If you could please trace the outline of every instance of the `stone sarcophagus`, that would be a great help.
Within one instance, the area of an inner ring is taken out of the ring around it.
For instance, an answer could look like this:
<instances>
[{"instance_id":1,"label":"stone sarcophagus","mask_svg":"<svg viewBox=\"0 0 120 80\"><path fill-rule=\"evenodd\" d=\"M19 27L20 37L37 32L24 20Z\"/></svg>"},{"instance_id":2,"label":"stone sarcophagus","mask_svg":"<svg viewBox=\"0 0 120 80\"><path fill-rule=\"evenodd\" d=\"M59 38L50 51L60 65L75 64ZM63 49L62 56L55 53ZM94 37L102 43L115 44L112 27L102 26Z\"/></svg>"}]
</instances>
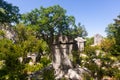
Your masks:
<instances>
[{"instance_id":1,"label":"stone sarcophagus","mask_svg":"<svg viewBox=\"0 0 120 80\"><path fill-rule=\"evenodd\" d=\"M72 38L67 36L58 36L55 40L54 38L54 43L52 45L52 50L53 58L53 62L52 60L53 67L55 70L55 76L58 76L55 78L58 78L62 77L66 75L66 72L67 74L69 70L73 68L73 66L71 60L73 58L72 53L72 51L80 51L84 50L84 43L83 43L85 40L83 38L79 37L75 39Z\"/></svg>"}]
</instances>

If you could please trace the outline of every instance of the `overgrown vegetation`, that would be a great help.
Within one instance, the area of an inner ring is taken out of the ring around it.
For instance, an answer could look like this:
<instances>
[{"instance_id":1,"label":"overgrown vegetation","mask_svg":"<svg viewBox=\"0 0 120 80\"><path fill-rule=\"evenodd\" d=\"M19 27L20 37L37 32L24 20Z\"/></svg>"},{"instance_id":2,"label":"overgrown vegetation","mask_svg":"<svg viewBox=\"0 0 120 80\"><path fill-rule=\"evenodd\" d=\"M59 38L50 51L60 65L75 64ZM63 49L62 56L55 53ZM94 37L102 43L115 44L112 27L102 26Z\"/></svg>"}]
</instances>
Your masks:
<instances>
[{"instance_id":1,"label":"overgrown vegetation","mask_svg":"<svg viewBox=\"0 0 120 80\"><path fill-rule=\"evenodd\" d=\"M3 0L1 0L0 3L0 29L1 27L0 34L0 80L26 80L29 74L31 74L31 73L42 69L49 65L51 62L51 45L53 42L56 35L63 35L70 36L74 38L78 36L83 37L85 38L87 35L87 31L86 31L84 26L79 23L78 25L75 24L75 20L74 16L70 16L66 15L66 10L65 10L61 7L58 5L53 6L46 8L41 7L40 9L35 9L28 13L22 14L19 13L19 8L10 4ZM73 53L73 63L75 67L77 63L78 64L83 67L87 68L90 72L90 76L84 74L84 78L87 80L91 80L95 79L100 80L104 77L106 76L116 80L120 80L120 16L118 16L118 17L113 24L111 24L106 28L107 36L102 42L100 45L95 46L91 46L93 43L93 38L94 37L85 39L87 40L86 44L85 51L81 52L75 51ZM54 75L54 71L53 69L51 70L44 70L44 71L41 77L45 80L54 80L55 76ZM28 56L30 54L34 54L39 54L38 60L34 62L33 61L31 58L28 62L25 62L25 60ZM12 33L14 37L12 39L8 39L6 36L6 31L1 29L6 29ZM22 62L18 59L22 57L23 61ZM86 56L81 56L79 55L83 54ZM11 27L6 27L8 26L13 26ZM32 64L29 63L32 62ZM15 25L10 25L13 24Z\"/></svg>"}]
</instances>

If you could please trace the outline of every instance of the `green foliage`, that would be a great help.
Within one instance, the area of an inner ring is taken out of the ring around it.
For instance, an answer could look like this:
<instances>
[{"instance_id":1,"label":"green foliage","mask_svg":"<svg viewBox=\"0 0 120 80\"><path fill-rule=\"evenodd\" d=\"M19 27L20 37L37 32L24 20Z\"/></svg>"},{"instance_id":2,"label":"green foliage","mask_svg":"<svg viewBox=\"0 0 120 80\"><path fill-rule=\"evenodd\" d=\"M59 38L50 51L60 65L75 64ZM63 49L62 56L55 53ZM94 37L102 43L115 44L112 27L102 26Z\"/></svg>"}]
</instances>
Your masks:
<instances>
[{"instance_id":1,"label":"green foliage","mask_svg":"<svg viewBox=\"0 0 120 80\"><path fill-rule=\"evenodd\" d=\"M104 41L105 42L101 45L104 45L103 50L104 48L104 51L109 53L109 55L110 53L112 58L115 62L119 62L120 56L120 16L117 16L117 19L114 19L114 23L109 25L108 26L106 29L108 40ZM114 70L117 71L116 74L116 75L120 73L118 70ZM117 67L116 69L118 69Z\"/></svg>"},{"instance_id":2,"label":"green foliage","mask_svg":"<svg viewBox=\"0 0 120 80\"><path fill-rule=\"evenodd\" d=\"M47 65L47 63L44 64L44 63L33 65L35 66L31 66L27 64L19 63L21 62L17 59L20 57L24 57L23 58L27 56L28 53L42 53L40 52L45 51L47 50L47 46L46 42L41 39L39 39L37 38L34 30L30 27L26 27L22 25L15 27L14 29L16 33L16 37L14 37L15 39L15 43L13 43L13 41L6 38L4 38L0 39L0 60L4 60L5 61L4 66L3 65L1 69L0 67L0 79L5 80L17 80L15 79L19 80L23 80L26 79L27 73L28 72L30 71L31 72L38 70L42 68L43 68L43 64L45 65Z\"/></svg>"},{"instance_id":3,"label":"green foliage","mask_svg":"<svg viewBox=\"0 0 120 80\"><path fill-rule=\"evenodd\" d=\"M74 37L75 38L79 36L80 37L86 37L88 33L87 32L84 26L79 23L78 26L74 25L76 26L72 29L69 29L69 34L67 35Z\"/></svg>"},{"instance_id":4,"label":"green foliage","mask_svg":"<svg viewBox=\"0 0 120 80\"><path fill-rule=\"evenodd\" d=\"M85 49L85 54L87 54L87 55L92 57L93 55L93 59L95 54L96 56L96 52L95 51L99 49L99 46L93 46L95 47L90 46L86 46Z\"/></svg>"},{"instance_id":5,"label":"green foliage","mask_svg":"<svg viewBox=\"0 0 120 80\"><path fill-rule=\"evenodd\" d=\"M100 45L102 51L103 50L105 52L109 52L107 53L112 52L113 52L114 48L113 47L115 44L115 39L114 38L108 39L110 38L105 38L107 39L104 39Z\"/></svg>"},{"instance_id":6,"label":"green foliage","mask_svg":"<svg viewBox=\"0 0 120 80\"><path fill-rule=\"evenodd\" d=\"M5 66L0 69L0 76L1 74L0 79L5 80L17 80L15 79L19 80L24 79L26 76L23 72L22 70L24 69L24 65L22 64L20 64L20 63L16 58L14 55L7 55L6 59L5 60Z\"/></svg>"},{"instance_id":7,"label":"green foliage","mask_svg":"<svg viewBox=\"0 0 120 80\"><path fill-rule=\"evenodd\" d=\"M74 51L72 52L73 56L73 60L72 63L73 61L73 65L75 68L76 64L80 64L80 52L76 51Z\"/></svg>"},{"instance_id":8,"label":"green foliage","mask_svg":"<svg viewBox=\"0 0 120 80\"><path fill-rule=\"evenodd\" d=\"M41 64L43 64L43 67L49 66L47 65L51 62L47 55L46 56L42 56L41 60L40 61Z\"/></svg>"},{"instance_id":9,"label":"green foliage","mask_svg":"<svg viewBox=\"0 0 120 80\"><path fill-rule=\"evenodd\" d=\"M114 24L110 24L107 28L106 31L109 39L110 38L114 38L115 40L115 45L112 47L115 49L113 53L114 53L115 57L116 56L120 55L120 46L119 48L120 44L120 16L118 16L118 18L113 20L115 21Z\"/></svg>"},{"instance_id":10,"label":"green foliage","mask_svg":"<svg viewBox=\"0 0 120 80\"><path fill-rule=\"evenodd\" d=\"M44 70L43 73L43 80L55 80L54 71L53 69L49 70Z\"/></svg>"},{"instance_id":11,"label":"green foliage","mask_svg":"<svg viewBox=\"0 0 120 80\"><path fill-rule=\"evenodd\" d=\"M115 34L116 32L115 25L113 24L109 24L105 31L106 31L107 35L107 37L109 37L110 38L115 36L114 32Z\"/></svg>"},{"instance_id":12,"label":"green foliage","mask_svg":"<svg viewBox=\"0 0 120 80\"><path fill-rule=\"evenodd\" d=\"M20 57L26 57L28 53L41 53L43 56L42 52L44 51L48 52L48 45L52 44L54 40L55 36L60 34L69 36L76 37L78 36L83 37L87 36L87 31L86 31L84 26L79 23L78 25L75 25L75 17L66 15L66 10L64 10L61 6L57 5L49 7L45 8L41 7L40 9L35 9L28 13L22 15L22 19L21 22L25 24L18 24L14 29L16 35L14 38L15 42L14 44L12 40L5 39L5 34L6 33L1 30L0 31L0 80L26 80L26 76L30 73L41 69L47 66L51 62L47 54L42 57L41 58L39 63L32 65L22 63L17 59ZM116 18L114 24L110 24L106 29L107 34L108 38L104 39L104 41L98 46L91 47L90 45L93 43L93 38L87 38L86 46L85 51L81 53L77 52L73 52L73 64L79 64L84 67L88 68L91 72L91 76L94 77L90 79L90 76L86 75L84 76L86 80L94 80L92 79L96 78L99 80L103 78L104 76L108 76L116 78L116 80L120 80L120 72L119 67L114 64L119 61L120 57L120 17L119 15L117 20ZM0 3L0 26L1 24L10 23L15 23L19 22L20 18L19 10L18 7L12 5L3 0L1 0ZM54 75L54 70L46 70L45 68L41 77L45 80L54 80L55 76ZM95 60L99 60L100 65L96 63ZM80 56L80 54L85 54L86 56L87 57ZM95 51L100 50L99 54L95 54L98 53ZM45 40L46 41L48 42L46 44Z\"/></svg>"},{"instance_id":13,"label":"green foliage","mask_svg":"<svg viewBox=\"0 0 120 80\"><path fill-rule=\"evenodd\" d=\"M29 27L25 27L22 25L17 25L19 26L15 27L15 32L16 30L17 35L15 39L17 40L15 41L17 45L19 45L20 48L23 53L21 54L24 56L26 56L29 52L32 53L32 52L35 53L41 53L42 51L46 51L47 50L47 46L46 42L42 39L38 39L36 36L36 33L34 29L28 26Z\"/></svg>"},{"instance_id":14,"label":"green foliage","mask_svg":"<svg viewBox=\"0 0 120 80\"><path fill-rule=\"evenodd\" d=\"M61 7L57 5L56 5L54 6L53 6L46 8L41 7L40 9L35 9L29 13L25 14L23 14L23 22L28 25L39 25L40 29L40 31L39 29L40 33L44 33L48 35L54 34L57 33L63 33L63 31L65 31L72 22L72 20L73 20L75 19L71 16L69 16L65 15L66 11Z\"/></svg>"},{"instance_id":15,"label":"green foliage","mask_svg":"<svg viewBox=\"0 0 120 80\"><path fill-rule=\"evenodd\" d=\"M55 80L54 71L53 69L47 69L43 70L43 73L38 76L37 75L37 79L44 80ZM35 76L34 78L31 78L31 80L36 80Z\"/></svg>"},{"instance_id":16,"label":"green foliage","mask_svg":"<svg viewBox=\"0 0 120 80\"><path fill-rule=\"evenodd\" d=\"M13 41L3 38L5 39L0 39L0 43L1 41L0 46L0 60L4 60L5 61L4 64L5 65L0 68L0 79L5 80L10 79L8 80L22 79L24 77L24 73L22 73L22 70L24 67L24 65L19 63L21 62L18 61L19 54L16 52L15 53L15 49L14 46L16 45L11 42Z\"/></svg>"},{"instance_id":17,"label":"green foliage","mask_svg":"<svg viewBox=\"0 0 120 80\"><path fill-rule=\"evenodd\" d=\"M119 58L114 56L113 53L113 48L114 50L113 46L115 43L114 44L114 39L104 39L104 41L98 46L86 46L85 51L86 52L82 54L84 54L88 57L82 58L84 57L81 57L82 61L81 59L81 66L83 66L89 69L91 73L91 76L94 78L98 78L96 79L100 80L105 76L114 77L112 78L119 79L119 75L118 77L119 73L120 75L119 68L117 65L116 67L117 63L115 63L119 61ZM98 51L100 52L97 52Z\"/></svg>"},{"instance_id":18,"label":"green foliage","mask_svg":"<svg viewBox=\"0 0 120 80\"><path fill-rule=\"evenodd\" d=\"M120 56L119 57L118 47L119 47L117 43L116 45L116 42L115 37L111 36L112 37L109 36L108 38L104 39L100 46L102 51L104 52L104 56L101 57L102 65L102 67L104 67L103 71L104 75L112 77L116 79L117 80L119 80L120 78L120 76L118 76L120 73L119 66L116 65L120 64L116 62L119 62Z\"/></svg>"},{"instance_id":19,"label":"green foliage","mask_svg":"<svg viewBox=\"0 0 120 80\"><path fill-rule=\"evenodd\" d=\"M20 16L19 12L19 8L17 6L13 6L12 4L5 2L7 1L1 0L0 1L0 23L4 24L5 23L15 23L19 21Z\"/></svg>"},{"instance_id":20,"label":"green foliage","mask_svg":"<svg viewBox=\"0 0 120 80\"><path fill-rule=\"evenodd\" d=\"M94 37L90 37L92 38L86 38L86 42L85 45L88 46L95 44L94 43Z\"/></svg>"},{"instance_id":21,"label":"green foliage","mask_svg":"<svg viewBox=\"0 0 120 80\"><path fill-rule=\"evenodd\" d=\"M0 31L0 36L2 39L5 35L5 32L1 30Z\"/></svg>"},{"instance_id":22,"label":"green foliage","mask_svg":"<svg viewBox=\"0 0 120 80\"><path fill-rule=\"evenodd\" d=\"M5 10L2 8L0 8L0 13L5 14Z\"/></svg>"},{"instance_id":23,"label":"green foliage","mask_svg":"<svg viewBox=\"0 0 120 80\"><path fill-rule=\"evenodd\" d=\"M40 9L35 9L30 12L26 14L23 14L22 17L22 22L26 25L30 25L39 27L37 28L39 35L37 36L42 36L47 42L48 44L52 44L54 40L53 40L56 34L57 35L61 35L59 34L66 35L75 37L78 36L86 36L87 34L86 30L85 29L83 25L82 27L79 23L77 27L75 24L75 18L72 16L70 16L66 15L66 10L65 10L61 7L58 5L54 5L56 6L52 6L45 8L41 7Z\"/></svg>"},{"instance_id":24,"label":"green foliage","mask_svg":"<svg viewBox=\"0 0 120 80\"><path fill-rule=\"evenodd\" d=\"M12 49L10 49L12 45L12 41L7 39L0 39L0 60L4 59L6 55L7 57L8 53L12 52L10 50Z\"/></svg>"},{"instance_id":25,"label":"green foliage","mask_svg":"<svg viewBox=\"0 0 120 80\"><path fill-rule=\"evenodd\" d=\"M47 58L47 56L42 56L42 58L41 58L39 63L33 65L27 64L29 63L25 64L24 72L31 72L29 73L37 71L47 66L49 66L47 65L51 62L50 59Z\"/></svg>"},{"instance_id":26,"label":"green foliage","mask_svg":"<svg viewBox=\"0 0 120 80\"><path fill-rule=\"evenodd\" d=\"M97 46L87 46L85 49L85 53L84 54L88 57L82 58L82 66L86 67L87 69L88 67L88 71L89 69L91 73L91 77L95 78L97 77L99 80L102 78L103 74L103 72L100 66L101 65L98 65L95 61L95 60L100 59L101 59L101 53L97 54L96 51L100 48ZM100 62L100 64L101 64L101 63ZM92 79L93 78L91 78L91 79Z\"/></svg>"},{"instance_id":27,"label":"green foliage","mask_svg":"<svg viewBox=\"0 0 120 80\"><path fill-rule=\"evenodd\" d=\"M31 73L39 70L43 68L43 64L39 63L38 63L34 65L30 65L27 63L26 65L25 63L25 67L23 71L26 73L30 74Z\"/></svg>"},{"instance_id":28,"label":"green foliage","mask_svg":"<svg viewBox=\"0 0 120 80\"><path fill-rule=\"evenodd\" d=\"M114 19L115 22L112 24L108 25L107 29L106 27L107 36L108 38L103 41L101 45L101 49L106 53L106 57L103 58L104 62L104 67L105 65L106 67L107 68L103 71L105 71L105 75L112 76L117 80L119 80L120 78L120 76L118 76L120 73L119 67L116 65L120 63L116 63L119 62L120 56L120 16L118 16L118 19ZM109 65L107 64L105 64L105 63L109 63ZM115 65L117 66L112 66Z\"/></svg>"}]
</instances>

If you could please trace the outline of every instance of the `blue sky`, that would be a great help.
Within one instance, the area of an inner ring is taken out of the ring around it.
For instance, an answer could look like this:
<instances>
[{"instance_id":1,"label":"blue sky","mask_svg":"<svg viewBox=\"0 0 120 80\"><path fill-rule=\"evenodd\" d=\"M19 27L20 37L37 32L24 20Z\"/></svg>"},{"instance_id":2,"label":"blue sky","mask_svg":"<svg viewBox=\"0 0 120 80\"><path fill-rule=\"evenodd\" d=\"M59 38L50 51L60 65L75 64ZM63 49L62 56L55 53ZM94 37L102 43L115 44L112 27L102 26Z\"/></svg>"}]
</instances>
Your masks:
<instances>
[{"instance_id":1,"label":"blue sky","mask_svg":"<svg viewBox=\"0 0 120 80\"><path fill-rule=\"evenodd\" d=\"M90 37L93 36L98 33L99 34L103 35L101 36L106 36L105 29L108 25L109 24L114 22L113 19L117 18L118 15L120 15L120 0L5 0L8 2L13 4L14 5L19 7L20 11L20 13L24 13L29 12L35 8L39 8L40 6L47 7L55 5L59 5L65 9L67 10L67 15L71 15L75 17L76 19L76 23L77 25L79 21L82 25L84 25L88 33L89 38Z\"/></svg>"}]
</instances>

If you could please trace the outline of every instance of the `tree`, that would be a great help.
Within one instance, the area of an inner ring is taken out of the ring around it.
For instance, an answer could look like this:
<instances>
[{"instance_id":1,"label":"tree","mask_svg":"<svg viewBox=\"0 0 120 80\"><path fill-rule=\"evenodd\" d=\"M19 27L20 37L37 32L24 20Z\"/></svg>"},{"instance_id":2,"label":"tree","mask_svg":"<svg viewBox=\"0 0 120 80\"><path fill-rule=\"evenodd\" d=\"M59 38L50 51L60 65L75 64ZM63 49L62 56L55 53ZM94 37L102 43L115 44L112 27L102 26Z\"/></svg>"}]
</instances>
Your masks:
<instances>
[{"instance_id":1,"label":"tree","mask_svg":"<svg viewBox=\"0 0 120 80\"><path fill-rule=\"evenodd\" d=\"M1 41L0 46L0 61L3 61L3 65L4 64L0 69L0 79L3 80L8 79L13 80L18 79L19 80L25 78L26 75L24 74L22 70L24 69L24 65L22 63L21 65L19 61L18 60L19 55L20 57L20 52L19 51L21 50L16 50L17 45L13 44L11 40L4 38L2 39L0 39L0 43Z\"/></svg>"},{"instance_id":2,"label":"tree","mask_svg":"<svg viewBox=\"0 0 120 80\"><path fill-rule=\"evenodd\" d=\"M109 53L113 51L114 49L114 47L113 47L115 44L115 39L114 38L108 39L110 38L105 38L100 45L102 51Z\"/></svg>"},{"instance_id":3,"label":"tree","mask_svg":"<svg viewBox=\"0 0 120 80\"><path fill-rule=\"evenodd\" d=\"M14 23L18 23L19 21L20 16L19 12L19 8L17 6L13 6L12 4L5 2L7 1L1 0L0 1L0 24L2 24L9 23L7 24Z\"/></svg>"},{"instance_id":4,"label":"tree","mask_svg":"<svg viewBox=\"0 0 120 80\"><path fill-rule=\"evenodd\" d=\"M42 52L47 50L47 45L45 41L41 38L39 40L36 36L36 33L34 29L34 28L27 26L25 27L24 25L20 24L18 25L16 25L18 26L14 28L16 35L15 40L15 44L20 44L20 48L25 56L26 57L25 53L26 54L28 54L30 52L31 53L35 53L33 52L38 53L42 53Z\"/></svg>"},{"instance_id":5,"label":"tree","mask_svg":"<svg viewBox=\"0 0 120 80\"><path fill-rule=\"evenodd\" d=\"M85 45L88 46L95 44L94 43L94 37L90 37L89 39L87 36Z\"/></svg>"},{"instance_id":6,"label":"tree","mask_svg":"<svg viewBox=\"0 0 120 80\"><path fill-rule=\"evenodd\" d=\"M69 34L67 35L74 37L74 38L79 36L80 37L86 37L88 33L87 32L83 24L82 26L79 22L77 26L76 24L75 27L69 30Z\"/></svg>"},{"instance_id":7,"label":"tree","mask_svg":"<svg viewBox=\"0 0 120 80\"><path fill-rule=\"evenodd\" d=\"M114 33L116 32L115 26L113 24L109 24L105 31L106 31L108 39L109 38L110 38L114 37Z\"/></svg>"},{"instance_id":8,"label":"tree","mask_svg":"<svg viewBox=\"0 0 120 80\"><path fill-rule=\"evenodd\" d=\"M110 38L114 38L115 40L115 45L111 46L114 47L114 51L113 54L117 56L118 55L120 54L120 46L119 48L120 44L120 17L119 15L117 19L114 19L115 22L114 23L109 25L106 29L106 31L109 39Z\"/></svg>"},{"instance_id":9,"label":"tree","mask_svg":"<svg viewBox=\"0 0 120 80\"><path fill-rule=\"evenodd\" d=\"M66 15L66 10L65 10L61 7L58 5L54 5L56 6L53 6L46 8L41 7L40 9L35 9L30 12L26 14L23 14L22 17L22 21L20 21L26 25L33 26L31 27L36 27L38 35L37 38L42 37L48 44L51 51L53 58L52 60L53 64L54 69L55 67L56 75L55 73L56 77L56 78L60 78L66 74L68 74L65 72L69 72L68 71L72 66L71 62L68 56L69 53L66 50L64 53L62 49L59 49L60 52L60 53L56 51L54 51L55 49L53 51L54 44L52 43L56 40L57 43L60 43L59 40L60 37L58 36L61 36L61 40L64 41L66 36L69 36L74 38L78 36L82 37L87 35L87 33L83 25L82 27L81 24L78 24L78 26L75 25L75 18L72 16L70 16ZM57 48L61 48L61 46L56 45L59 47ZM57 73L61 72L63 73L59 74ZM66 61L64 62L61 61Z\"/></svg>"},{"instance_id":10,"label":"tree","mask_svg":"<svg viewBox=\"0 0 120 80\"><path fill-rule=\"evenodd\" d=\"M23 62L22 64L19 60L19 57L26 58L28 53L32 53L41 54L42 56L42 51L46 51L47 49L47 45L45 41L42 40L44 39L38 39L36 36L34 29L30 28L32 27L26 26L26 27L23 25L20 24L15 27L14 26L14 30L16 34L15 38L15 42L13 44L13 41L8 39L4 37L3 33L4 32L1 32L1 36L3 36L3 38L0 39L0 61L5 61L3 66L4 67L0 68L0 79L5 80L8 78L10 80L14 80L18 79L16 80L26 79L27 74L25 69L27 68L27 64ZM35 65L33 66L34 70L32 69L33 71L37 69L35 69L35 68L40 69L41 69L42 65L41 66L42 62L40 65ZM39 60L40 62L40 59Z\"/></svg>"},{"instance_id":11,"label":"tree","mask_svg":"<svg viewBox=\"0 0 120 80\"><path fill-rule=\"evenodd\" d=\"M63 34L67 34L68 31L67 31L70 25L74 23L74 18L73 16L69 16L65 15L66 11L67 10L65 10L59 6L58 5L54 5L56 6L53 6L46 8L41 7L40 9L36 9L27 14L24 14L23 16L24 20L23 20L25 24L34 25L40 26L39 27L39 33L43 35L47 35L50 39L49 40L50 42L48 43L52 43L54 36L54 35Z\"/></svg>"},{"instance_id":12,"label":"tree","mask_svg":"<svg viewBox=\"0 0 120 80\"><path fill-rule=\"evenodd\" d=\"M53 40L55 35L63 35L76 36L74 37L79 36L86 36L87 34L87 33L84 27L79 24L78 25L77 27L75 24L75 18L72 16L70 16L66 15L66 10L65 10L61 7L58 5L54 5L56 6L53 6L46 8L41 7L40 9L35 9L30 12L26 14L23 14L22 17L22 22L26 24L27 25L34 25L40 27L38 28L39 34L48 36L49 40L49 41L46 42L50 43L54 43L52 42Z\"/></svg>"},{"instance_id":13,"label":"tree","mask_svg":"<svg viewBox=\"0 0 120 80\"><path fill-rule=\"evenodd\" d=\"M118 49L120 49L119 45L120 35L119 35L120 33L119 16L117 20L115 20L115 23L109 25L106 30L107 34L107 38L104 38L100 44L101 45L92 46L88 45L86 46L84 54L86 54L86 57L81 57L82 61L82 66L84 66L89 69L92 75L91 76L98 80L100 80L106 76L110 77L109 78L111 77L112 80L115 79L115 80L120 79L119 73L120 75L119 67L118 63L119 64L120 55L119 57L120 50ZM88 44L92 41L88 39L87 39Z\"/></svg>"}]
</instances>

